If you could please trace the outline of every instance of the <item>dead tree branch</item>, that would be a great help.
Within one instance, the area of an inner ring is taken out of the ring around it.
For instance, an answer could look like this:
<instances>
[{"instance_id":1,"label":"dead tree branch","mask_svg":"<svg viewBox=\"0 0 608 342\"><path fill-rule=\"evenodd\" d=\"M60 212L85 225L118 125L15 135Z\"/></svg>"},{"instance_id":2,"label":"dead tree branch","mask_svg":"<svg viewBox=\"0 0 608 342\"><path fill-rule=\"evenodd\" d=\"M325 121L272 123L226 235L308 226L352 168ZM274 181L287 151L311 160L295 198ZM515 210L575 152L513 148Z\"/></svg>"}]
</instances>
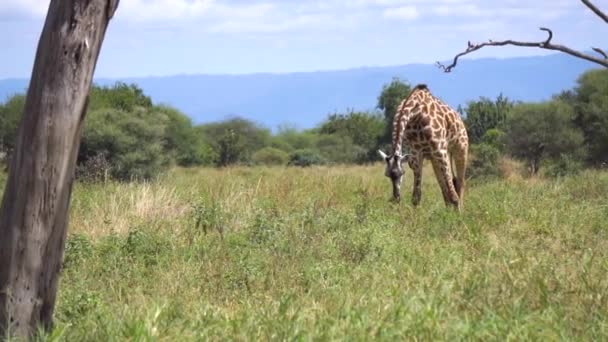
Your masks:
<instances>
[{"instance_id":1,"label":"dead tree branch","mask_svg":"<svg viewBox=\"0 0 608 342\"><path fill-rule=\"evenodd\" d=\"M542 27L539 29L548 33L548 37L546 40L537 42L528 42L511 40L497 41L490 40L486 42L478 44L472 44L470 41L466 50L456 55L450 65L446 66L438 61L436 65L445 72L448 73L456 66L459 58L487 46L503 46L510 45L524 47L535 47L550 50L560 51L579 58L593 62L608 68L608 57L605 52L598 48L593 48L593 50L601 54L603 58L595 57L579 51L575 50L563 45L550 43L553 37L552 30Z\"/></svg>"},{"instance_id":2,"label":"dead tree branch","mask_svg":"<svg viewBox=\"0 0 608 342\"><path fill-rule=\"evenodd\" d=\"M608 23L608 14L605 13L598 8L588 0L581 0L584 4L598 16L602 19L607 23Z\"/></svg>"},{"instance_id":3,"label":"dead tree branch","mask_svg":"<svg viewBox=\"0 0 608 342\"><path fill-rule=\"evenodd\" d=\"M592 50L601 55L601 57L593 56L566 46L552 43L553 33L550 29L541 26L540 30L547 32L548 36L546 40L542 41L534 42L518 41L512 40L496 41L490 40L486 42L478 44L473 44L469 42L466 50L456 55L450 65L445 65L436 61L436 65L445 72L448 73L457 65L459 58L487 46L504 46L508 45L524 47L534 47L549 50L560 51L575 57L595 63L608 68L608 54L603 50L597 47L592 47ZM592 4L590 0L581 0L582 3L608 24L608 15Z\"/></svg>"}]
</instances>

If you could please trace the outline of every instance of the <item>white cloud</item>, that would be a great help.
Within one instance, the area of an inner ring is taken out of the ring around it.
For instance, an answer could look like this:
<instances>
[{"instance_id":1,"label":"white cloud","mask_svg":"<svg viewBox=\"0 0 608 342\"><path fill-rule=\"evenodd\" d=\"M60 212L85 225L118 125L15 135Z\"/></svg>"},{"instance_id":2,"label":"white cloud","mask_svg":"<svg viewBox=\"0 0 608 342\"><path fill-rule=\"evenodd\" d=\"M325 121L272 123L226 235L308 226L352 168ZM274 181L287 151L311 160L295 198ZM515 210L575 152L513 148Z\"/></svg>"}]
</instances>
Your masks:
<instances>
[{"instance_id":1,"label":"white cloud","mask_svg":"<svg viewBox=\"0 0 608 342\"><path fill-rule=\"evenodd\" d=\"M472 21L495 21L518 22L534 19L535 25L541 25L572 14L574 10L586 10L580 3L570 0L545 0L531 3L527 0L497 0L493 1L481 0L315 0L303 1L267 0L121 0L116 16L116 20L136 25L161 25L175 27L196 27L201 30L214 32L243 33L271 33L301 31L343 30L374 25L382 20L400 20L409 21L421 19L436 25L452 25L456 30L459 25L465 25ZM0 17L27 17L44 18L50 0L0 0Z\"/></svg>"}]
</instances>

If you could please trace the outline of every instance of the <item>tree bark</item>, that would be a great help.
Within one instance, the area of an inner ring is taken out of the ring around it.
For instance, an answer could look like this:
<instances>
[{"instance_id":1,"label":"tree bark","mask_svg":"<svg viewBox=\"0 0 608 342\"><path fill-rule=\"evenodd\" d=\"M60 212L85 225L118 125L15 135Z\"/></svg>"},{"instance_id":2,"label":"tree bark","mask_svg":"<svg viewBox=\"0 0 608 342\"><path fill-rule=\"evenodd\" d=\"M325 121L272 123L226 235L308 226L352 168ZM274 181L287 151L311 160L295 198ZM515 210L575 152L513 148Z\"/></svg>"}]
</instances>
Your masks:
<instances>
[{"instance_id":1,"label":"tree bark","mask_svg":"<svg viewBox=\"0 0 608 342\"><path fill-rule=\"evenodd\" d=\"M52 318L67 229L68 213L76 159L89 91L95 67L108 24L118 5L118 0L52 0L39 42L23 115L19 128L16 147L11 159L8 178L0 211L0 337L10 335L29 337L41 326L48 329L52 327Z\"/></svg>"}]
</instances>

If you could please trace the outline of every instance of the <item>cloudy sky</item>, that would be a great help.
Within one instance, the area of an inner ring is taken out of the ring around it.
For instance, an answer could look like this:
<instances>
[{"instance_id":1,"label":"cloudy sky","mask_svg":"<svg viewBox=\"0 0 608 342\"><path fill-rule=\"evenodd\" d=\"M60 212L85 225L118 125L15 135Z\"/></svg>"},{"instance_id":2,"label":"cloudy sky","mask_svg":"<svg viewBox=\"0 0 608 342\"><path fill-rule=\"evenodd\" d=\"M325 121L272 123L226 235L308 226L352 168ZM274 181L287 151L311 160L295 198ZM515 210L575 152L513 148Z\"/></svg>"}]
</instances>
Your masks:
<instances>
[{"instance_id":1,"label":"cloudy sky","mask_svg":"<svg viewBox=\"0 0 608 342\"><path fill-rule=\"evenodd\" d=\"M114 77L206 73L289 72L434 62L449 59L464 48L467 40L505 39L540 40L546 36L537 27L544 26L554 29L554 41L587 50L591 46L608 47L608 27L577 0L305 0L121 0L118 11L108 30L96 73L97 77ZM0 78L29 77L36 46L50 0L0 0ZM509 48L490 48L478 52L473 57L531 55L547 53L539 49ZM608 0L594 0L598 6L608 10Z\"/></svg>"}]
</instances>

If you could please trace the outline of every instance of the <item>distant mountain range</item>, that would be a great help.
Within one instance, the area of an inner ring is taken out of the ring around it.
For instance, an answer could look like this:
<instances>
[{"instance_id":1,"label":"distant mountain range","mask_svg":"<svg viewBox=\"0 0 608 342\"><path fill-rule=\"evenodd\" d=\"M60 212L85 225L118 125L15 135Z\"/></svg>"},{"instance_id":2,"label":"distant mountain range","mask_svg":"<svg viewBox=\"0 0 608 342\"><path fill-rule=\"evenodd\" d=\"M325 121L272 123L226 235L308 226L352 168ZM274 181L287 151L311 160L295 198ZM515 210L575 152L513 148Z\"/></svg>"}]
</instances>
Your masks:
<instances>
[{"instance_id":1,"label":"distant mountain range","mask_svg":"<svg viewBox=\"0 0 608 342\"><path fill-rule=\"evenodd\" d=\"M95 79L96 83L105 85L120 81L137 84L157 103L164 103L177 108L192 118L195 123L217 121L236 116L247 118L273 129L282 123L302 128L314 127L331 113L352 110L373 110L383 85L398 77L412 84L426 83L434 94L453 106L463 105L482 96L494 98L501 93L514 100L531 101L542 101L561 91L575 86L576 80L584 71L595 68L594 64L561 54L545 56L523 57L502 59L486 58L460 61L452 73L445 74L432 64L413 64L390 67L369 67L337 71L328 71L276 74L265 73L238 75L184 75L114 79ZM23 92L27 85L27 79L0 79L0 101L17 92Z\"/></svg>"}]
</instances>

